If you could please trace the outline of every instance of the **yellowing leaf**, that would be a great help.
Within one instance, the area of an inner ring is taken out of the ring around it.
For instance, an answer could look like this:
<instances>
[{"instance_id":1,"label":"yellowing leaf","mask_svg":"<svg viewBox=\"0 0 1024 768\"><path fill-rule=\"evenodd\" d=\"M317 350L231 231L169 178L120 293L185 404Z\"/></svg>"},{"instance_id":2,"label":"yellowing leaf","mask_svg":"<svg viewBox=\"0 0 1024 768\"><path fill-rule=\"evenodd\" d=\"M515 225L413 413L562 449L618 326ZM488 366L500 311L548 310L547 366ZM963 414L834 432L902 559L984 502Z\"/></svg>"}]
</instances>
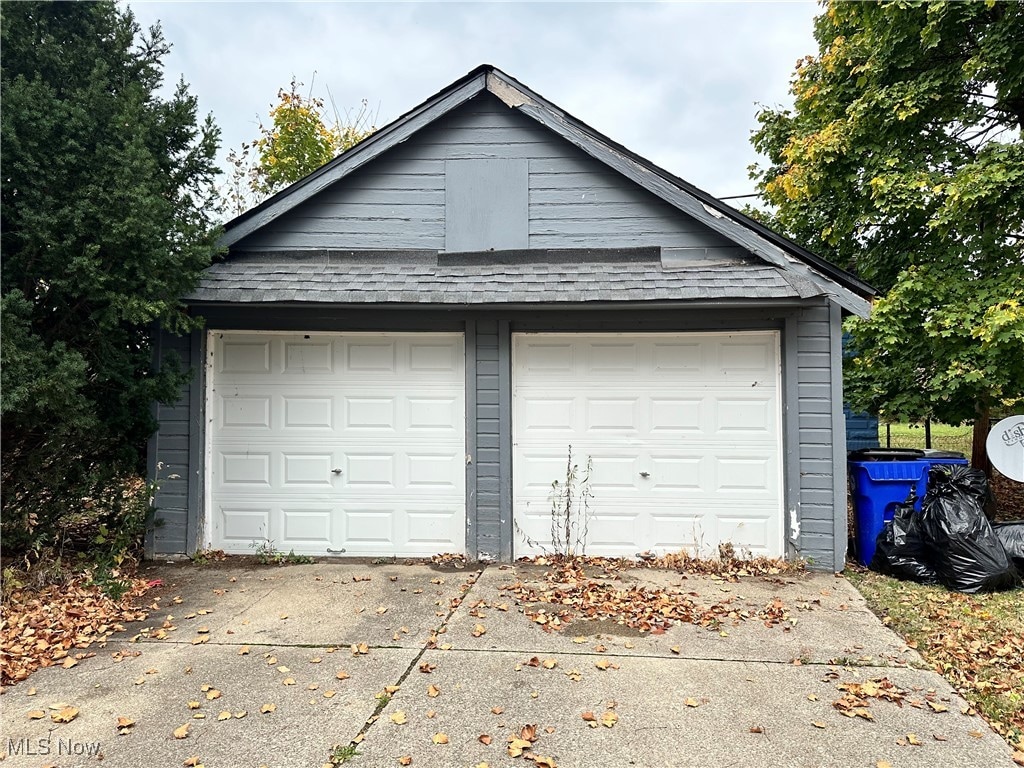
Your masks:
<instances>
[{"instance_id":1,"label":"yellowing leaf","mask_svg":"<svg viewBox=\"0 0 1024 768\"><path fill-rule=\"evenodd\" d=\"M602 715L601 720L602 725L609 728L613 727L618 720L618 715L614 711L608 710Z\"/></svg>"},{"instance_id":2,"label":"yellowing leaf","mask_svg":"<svg viewBox=\"0 0 1024 768\"><path fill-rule=\"evenodd\" d=\"M474 627L471 634L475 637L480 637L486 633L486 628L481 624L477 623Z\"/></svg>"},{"instance_id":3,"label":"yellowing leaf","mask_svg":"<svg viewBox=\"0 0 1024 768\"><path fill-rule=\"evenodd\" d=\"M550 659L546 659L542 662L542 666L546 669L554 669L557 665L557 660L548 658Z\"/></svg>"},{"instance_id":4,"label":"yellowing leaf","mask_svg":"<svg viewBox=\"0 0 1024 768\"><path fill-rule=\"evenodd\" d=\"M402 725L407 723L407 718L405 712L401 710L399 710L391 714L390 718L391 722L398 725Z\"/></svg>"},{"instance_id":5,"label":"yellowing leaf","mask_svg":"<svg viewBox=\"0 0 1024 768\"><path fill-rule=\"evenodd\" d=\"M273 713L276 709L276 705L272 703L268 703L261 706L260 711L263 714Z\"/></svg>"},{"instance_id":6,"label":"yellowing leaf","mask_svg":"<svg viewBox=\"0 0 1024 768\"><path fill-rule=\"evenodd\" d=\"M436 733L432 738L433 743L436 745L445 745L449 743L449 737L444 733Z\"/></svg>"},{"instance_id":7,"label":"yellowing leaf","mask_svg":"<svg viewBox=\"0 0 1024 768\"><path fill-rule=\"evenodd\" d=\"M237 719L242 719L246 717L248 713L246 710L241 710L234 713L234 717Z\"/></svg>"},{"instance_id":8,"label":"yellowing leaf","mask_svg":"<svg viewBox=\"0 0 1024 768\"><path fill-rule=\"evenodd\" d=\"M217 689L211 689L206 692L206 696L207 700L214 700L219 698L223 695L221 691Z\"/></svg>"},{"instance_id":9,"label":"yellowing leaf","mask_svg":"<svg viewBox=\"0 0 1024 768\"><path fill-rule=\"evenodd\" d=\"M610 662L606 659L603 658L595 662L595 667L603 671L607 671L610 666Z\"/></svg>"},{"instance_id":10,"label":"yellowing leaf","mask_svg":"<svg viewBox=\"0 0 1024 768\"><path fill-rule=\"evenodd\" d=\"M916 735L912 733L908 733L906 738L908 743L914 746L922 746L922 744Z\"/></svg>"},{"instance_id":11,"label":"yellowing leaf","mask_svg":"<svg viewBox=\"0 0 1024 768\"><path fill-rule=\"evenodd\" d=\"M695 698L689 697L684 700L685 706L693 708L699 707L700 703Z\"/></svg>"},{"instance_id":12,"label":"yellowing leaf","mask_svg":"<svg viewBox=\"0 0 1024 768\"><path fill-rule=\"evenodd\" d=\"M176 739L184 739L188 737L189 733L190 724L186 723L173 731L173 737Z\"/></svg>"},{"instance_id":13,"label":"yellowing leaf","mask_svg":"<svg viewBox=\"0 0 1024 768\"><path fill-rule=\"evenodd\" d=\"M200 708L201 704L199 701L193 701L188 701L187 705L189 709L196 709Z\"/></svg>"},{"instance_id":14,"label":"yellowing leaf","mask_svg":"<svg viewBox=\"0 0 1024 768\"><path fill-rule=\"evenodd\" d=\"M927 701L928 706L936 713L947 712L949 708L945 705L931 701Z\"/></svg>"},{"instance_id":15,"label":"yellowing leaf","mask_svg":"<svg viewBox=\"0 0 1024 768\"><path fill-rule=\"evenodd\" d=\"M230 711L225 710L220 712L217 717L217 721L222 721L226 720L231 719L232 715Z\"/></svg>"}]
</instances>

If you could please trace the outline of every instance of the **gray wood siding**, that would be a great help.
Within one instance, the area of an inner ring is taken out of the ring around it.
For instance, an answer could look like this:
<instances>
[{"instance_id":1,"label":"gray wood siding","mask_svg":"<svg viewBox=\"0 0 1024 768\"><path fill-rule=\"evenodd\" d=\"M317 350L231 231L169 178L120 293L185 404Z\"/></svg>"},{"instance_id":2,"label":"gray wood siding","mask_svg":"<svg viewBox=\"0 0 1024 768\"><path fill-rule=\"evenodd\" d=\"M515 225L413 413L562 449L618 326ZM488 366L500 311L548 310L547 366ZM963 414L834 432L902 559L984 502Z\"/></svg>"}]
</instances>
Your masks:
<instances>
[{"instance_id":1,"label":"gray wood siding","mask_svg":"<svg viewBox=\"0 0 1024 768\"><path fill-rule=\"evenodd\" d=\"M835 459L837 450L844 455L844 446L836 444L832 396L834 363L831 339L830 308L824 305L804 310L797 317L796 349L797 371L797 412L799 443L799 501L800 537L799 556L810 561L815 569L842 570L846 541L835 541L836 513L845 520L845 506L836 511Z\"/></svg>"},{"instance_id":2,"label":"gray wood siding","mask_svg":"<svg viewBox=\"0 0 1024 768\"><path fill-rule=\"evenodd\" d=\"M519 203L529 210L509 213L513 219L527 218L529 248L620 247L651 246L735 249L735 244L631 182L524 115L510 109L490 94L484 94L448 114L404 143L238 243L236 248L246 250L310 249L315 248L364 249L398 248L445 250L446 160L517 159L528 162L528 199ZM504 247L498 242L471 250Z\"/></svg>"},{"instance_id":3,"label":"gray wood siding","mask_svg":"<svg viewBox=\"0 0 1024 768\"><path fill-rule=\"evenodd\" d=\"M187 553L187 532L191 515L199 515L200 510L190 510L189 500L190 418L191 383L183 387L177 402L170 404L155 404L154 409L159 428L149 441L149 475L159 483L154 502L156 509L152 528L147 538L147 548L153 555ZM160 331L155 340L157 360L162 360L168 352L176 352L184 368L190 365L190 338L176 336Z\"/></svg>"},{"instance_id":4,"label":"gray wood siding","mask_svg":"<svg viewBox=\"0 0 1024 768\"><path fill-rule=\"evenodd\" d=\"M497 320L483 320L476 323L476 395L475 412L471 414L476 434L476 489L477 493L476 512L477 520L476 543L478 557L499 560L501 549L500 498L501 460L500 434L501 422L500 408L499 337Z\"/></svg>"}]
</instances>

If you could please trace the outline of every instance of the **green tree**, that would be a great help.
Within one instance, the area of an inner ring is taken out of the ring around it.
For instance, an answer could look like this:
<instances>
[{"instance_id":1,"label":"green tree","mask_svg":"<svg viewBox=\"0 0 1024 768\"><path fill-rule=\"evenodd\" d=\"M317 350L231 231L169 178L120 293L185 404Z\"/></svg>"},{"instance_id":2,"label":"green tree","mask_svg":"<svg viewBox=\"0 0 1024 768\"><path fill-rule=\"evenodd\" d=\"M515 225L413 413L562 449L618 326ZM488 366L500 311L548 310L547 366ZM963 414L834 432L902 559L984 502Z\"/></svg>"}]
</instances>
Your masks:
<instances>
[{"instance_id":1,"label":"green tree","mask_svg":"<svg viewBox=\"0 0 1024 768\"><path fill-rule=\"evenodd\" d=\"M935 418L949 423L976 422L975 461L991 410L1016 406L1024 399L1024 14L1023 2L829 2L814 22L819 51L799 62L791 86L793 109L761 109L753 143L771 162L751 170L776 222L787 234L840 266L853 270L883 291L869 320L849 320L855 355L846 372L846 392L853 405L875 411L888 420Z\"/></svg>"},{"instance_id":2,"label":"green tree","mask_svg":"<svg viewBox=\"0 0 1024 768\"><path fill-rule=\"evenodd\" d=\"M271 106L268 127L260 122L258 138L251 142L243 143L240 149L231 151L227 157L234 170L224 196L229 208L235 214L239 214L314 171L374 132L366 100L355 114L347 113L344 119L332 105L333 117L329 117L322 99L310 95L304 96L299 90L302 84L293 78L289 90L279 89L277 104Z\"/></svg>"},{"instance_id":3,"label":"green tree","mask_svg":"<svg viewBox=\"0 0 1024 768\"><path fill-rule=\"evenodd\" d=\"M145 441L152 429L151 402L175 398L184 380L173 364L154 371L149 336L155 322L175 331L192 327L180 301L216 253L214 175L218 132L211 118L197 122L197 102L182 82L170 97L161 98L162 60L169 49L157 26L143 34L130 11L111 2L85 3L20 2L4 4L2 16L2 144L2 251L2 334L3 530L5 545L44 546L67 519L104 496L119 479L142 470Z\"/></svg>"}]
</instances>

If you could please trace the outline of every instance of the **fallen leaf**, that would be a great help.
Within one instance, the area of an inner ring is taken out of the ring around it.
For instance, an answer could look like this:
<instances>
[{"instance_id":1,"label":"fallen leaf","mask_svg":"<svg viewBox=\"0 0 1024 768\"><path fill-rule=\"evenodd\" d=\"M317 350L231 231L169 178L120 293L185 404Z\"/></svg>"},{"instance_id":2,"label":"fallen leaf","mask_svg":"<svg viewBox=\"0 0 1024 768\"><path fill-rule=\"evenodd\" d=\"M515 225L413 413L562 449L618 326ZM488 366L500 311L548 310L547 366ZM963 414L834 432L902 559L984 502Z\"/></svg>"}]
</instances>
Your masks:
<instances>
[{"instance_id":1,"label":"fallen leaf","mask_svg":"<svg viewBox=\"0 0 1024 768\"><path fill-rule=\"evenodd\" d=\"M480 637L485 634L487 630L483 625L478 623L474 627L471 634L475 637Z\"/></svg>"},{"instance_id":2,"label":"fallen leaf","mask_svg":"<svg viewBox=\"0 0 1024 768\"><path fill-rule=\"evenodd\" d=\"M523 740L531 743L536 740L536 724L528 724L523 726L518 737Z\"/></svg>"},{"instance_id":3,"label":"fallen leaf","mask_svg":"<svg viewBox=\"0 0 1024 768\"><path fill-rule=\"evenodd\" d=\"M557 661L554 659L546 659L542 662L542 666L546 669L554 669L557 665Z\"/></svg>"},{"instance_id":4,"label":"fallen leaf","mask_svg":"<svg viewBox=\"0 0 1024 768\"><path fill-rule=\"evenodd\" d=\"M492 742L492 737L487 734L482 734L477 737L479 742L485 745L490 745Z\"/></svg>"},{"instance_id":5,"label":"fallen leaf","mask_svg":"<svg viewBox=\"0 0 1024 768\"><path fill-rule=\"evenodd\" d=\"M674 654L679 655L681 652L681 647L677 645L678 646L672 646L669 650Z\"/></svg>"},{"instance_id":6,"label":"fallen leaf","mask_svg":"<svg viewBox=\"0 0 1024 768\"><path fill-rule=\"evenodd\" d=\"M826 725L825 723L821 721L812 721L811 723L814 727L818 728L823 729L827 726Z\"/></svg>"},{"instance_id":7,"label":"fallen leaf","mask_svg":"<svg viewBox=\"0 0 1024 768\"><path fill-rule=\"evenodd\" d=\"M350 676L347 672L343 670L339 670L336 674L336 679L341 680L345 680L350 678Z\"/></svg>"},{"instance_id":8,"label":"fallen leaf","mask_svg":"<svg viewBox=\"0 0 1024 768\"><path fill-rule=\"evenodd\" d=\"M749 727L749 732L753 734L764 734L764 727L757 725Z\"/></svg>"},{"instance_id":9,"label":"fallen leaf","mask_svg":"<svg viewBox=\"0 0 1024 768\"><path fill-rule=\"evenodd\" d=\"M934 712L938 713L947 712L948 710L948 706L928 700L927 704Z\"/></svg>"},{"instance_id":10,"label":"fallen leaf","mask_svg":"<svg viewBox=\"0 0 1024 768\"><path fill-rule=\"evenodd\" d=\"M427 691L428 696L432 698L437 697L441 692L439 688L434 685L429 685Z\"/></svg>"},{"instance_id":11,"label":"fallen leaf","mask_svg":"<svg viewBox=\"0 0 1024 768\"><path fill-rule=\"evenodd\" d=\"M431 673L435 668L436 670L436 665L432 664L428 662L422 662L418 668L420 672L426 674Z\"/></svg>"},{"instance_id":12,"label":"fallen leaf","mask_svg":"<svg viewBox=\"0 0 1024 768\"><path fill-rule=\"evenodd\" d=\"M173 731L173 737L176 739L184 739L188 737L189 733L190 724L186 723Z\"/></svg>"},{"instance_id":13,"label":"fallen leaf","mask_svg":"<svg viewBox=\"0 0 1024 768\"><path fill-rule=\"evenodd\" d=\"M584 721L591 722L596 722L597 718L593 711L584 711L581 716Z\"/></svg>"},{"instance_id":14,"label":"fallen leaf","mask_svg":"<svg viewBox=\"0 0 1024 768\"><path fill-rule=\"evenodd\" d=\"M217 717L217 721L222 721L227 720L232 718L232 713L226 710L220 712Z\"/></svg>"},{"instance_id":15,"label":"fallen leaf","mask_svg":"<svg viewBox=\"0 0 1024 768\"><path fill-rule=\"evenodd\" d=\"M407 723L407 718L405 713L403 710L399 710L390 715L390 720L395 724L399 725L403 725Z\"/></svg>"},{"instance_id":16,"label":"fallen leaf","mask_svg":"<svg viewBox=\"0 0 1024 768\"><path fill-rule=\"evenodd\" d=\"M602 725L609 728L613 727L618 722L618 715L613 711L609 710L602 714L601 721Z\"/></svg>"},{"instance_id":17,"label":"fallen leaf","mask_svg":"<svg viewBox=\"0 0 1024 768\"><path fill-rule=\"evenodd\" d=\"M445 745L449 743L449 737L444 733L437 733L433 735L432 740L435 745Z\"/></svg>"},{"instance_id":18,"label":"fallen leaf","mask_svg":"<svg viewBox=\"0 0 1024 768\"><path fill-rule=\"evenodd\" d=\"M199 709L201 706L201 702L193 700L186 703L189 709Z\"/></svg>"},{"instance_id":19,"label":"fallen leaf","mask_svg":"<svg viewBox=\"0 0 1024 768\"><path fill-rule=\"evenodd\" d=\"M201 764L201 760L199 756L191 756L181 764L187 768L197 768Z\"/></svg>"},{"instance_id":20,"label":"fallen leaf","mask_svg":"<svg viewBox=\"0 0 1024 768\"><path fill-rule=\"evenodd\" d=\"M65 707L51 714L51 720L56 723L68 723L74 720L79 715L79 709L75 707Z\"/></svg>"},{"instance_id":21,"label":"fallen leaf","mask_svg":"<svg viewBox=\"0 0 1024 768\"><path fill-rule=\"evenodd\" d=\"M261 706L260 711L263 714L273 713L276 709L276 705L272 703L268 703Z\"/></svg>"},{"instance_id":22,"label":"fallen leaf","mask_svg":"<svg viewBox=\"0 0 1024 768\"><path fill-rule=\"evenodd\" d=\"M365 643L360 643L356 644L352 644L350 649L353 656L364 655L369 654L369 646Z\"/></svg>"},{"instance_id":23,"label":"fallen leaf","mask_svg":"<svg viewBox=\"0 0 1024 768\"><path fill-rule=\"evenodd\" d=\"M684 705L688 707L695 708L701 705L695 698L689 697L684 700Z\"/></svg>"},{"instance_id":24,"label":"fallen leaf","mask_svg":"<svg viewBox=\"0 0 1024 768\"><path fill-rule=\"evenodd\" d=\"M408 766L412 764L413 760L412 756L405 755L407 756L402 756L398 758L399 765L404 766Z\"/></svg>"},{"instance_id":25,"label":"fallen leaf","mask_svg":"<svg viewBox=\"0 0 1024 768\"><path fill-rule=\"evenodd\" d=\"M45 711L36 709L38 710L32 710L27 713L28 719L40 719L44 718L46 714Z\"/></svg>"},{"instance_id":26,"label":"fallen leaf","mask_svg":"<svg viewBox=\"0 0 1024 768\"><path fill-rule=\"evenodd\" d=\"M922 746L922 744L916 735L912 733L908 733L906 737L908 743L914 746Z\"/></svg>"},{"instance_id":27,"label":"fallen leaf","mask_svg":"<svg viewBox=\"0 0 1024 768\"><path fill-rule=\"evenodd\" d=\"M291 669L286 666L282 665L277 667L277 671L281 673L289 673Z\"/></svg>"},{"instance_id":28,"label":"fallen leaf","mask_svg":"<svg viewBox=\"0 0 1024 768\"><path fill-rule=\"evenodd\" d=\"M219 698L223 695L221 691L217 689L211 689L206 692L206 696L207 700L214 700Z\"/></svg>"},{"instance_id":29,"label":"fallen leaf","mask_svg":"<svg viewBox=\"0 0 1024 768\"><path fill-rule=\"evenodd\" d=\"M495 715L499 715L503 713L504 711L503 707L499 706L496 706L491 708L491 713Z\"/></svg>"},{"instance_id":30,"label":"fallen leaf","mask_svg":"<svg viewBox=\"0 0 1024 768\"><path fill-rule=\"evenodd\" d=\"M238 651L238 655L248 655L250 652L250 647L248 646L242 646Z\"/></svg>"},{"instance_id":31,"label":"fallen leaf","mask_svg":"<svg viewBox=\"0 0 1024 768\"><path fill-rule=\"evenodd\" d=\"M234 717L237 719L242 719L246 717L248 713L246 710L241 710L234 713Z\"/></svg>"}]
</instances>

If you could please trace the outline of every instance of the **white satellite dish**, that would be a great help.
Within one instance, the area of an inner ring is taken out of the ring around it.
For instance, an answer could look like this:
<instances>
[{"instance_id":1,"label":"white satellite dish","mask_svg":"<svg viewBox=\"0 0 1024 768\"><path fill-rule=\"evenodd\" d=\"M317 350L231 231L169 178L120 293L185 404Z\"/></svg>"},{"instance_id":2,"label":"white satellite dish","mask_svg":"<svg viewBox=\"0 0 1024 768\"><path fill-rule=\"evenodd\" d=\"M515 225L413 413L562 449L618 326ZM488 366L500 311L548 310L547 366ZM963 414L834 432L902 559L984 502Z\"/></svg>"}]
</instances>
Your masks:
<instances>
[{"instance_id":1,"label":"white satellite dish","mask_svg":"<svg viewBox=\"0 0 1024 768\"><path fill-rule=\"evenodd\" d=\"M993 466L1003 475L1018 482L1024 482L1024 415L1016 415L1002 420L992 427L986 442L986 448L989 459Z\"/></svg>"}]
</instances>

